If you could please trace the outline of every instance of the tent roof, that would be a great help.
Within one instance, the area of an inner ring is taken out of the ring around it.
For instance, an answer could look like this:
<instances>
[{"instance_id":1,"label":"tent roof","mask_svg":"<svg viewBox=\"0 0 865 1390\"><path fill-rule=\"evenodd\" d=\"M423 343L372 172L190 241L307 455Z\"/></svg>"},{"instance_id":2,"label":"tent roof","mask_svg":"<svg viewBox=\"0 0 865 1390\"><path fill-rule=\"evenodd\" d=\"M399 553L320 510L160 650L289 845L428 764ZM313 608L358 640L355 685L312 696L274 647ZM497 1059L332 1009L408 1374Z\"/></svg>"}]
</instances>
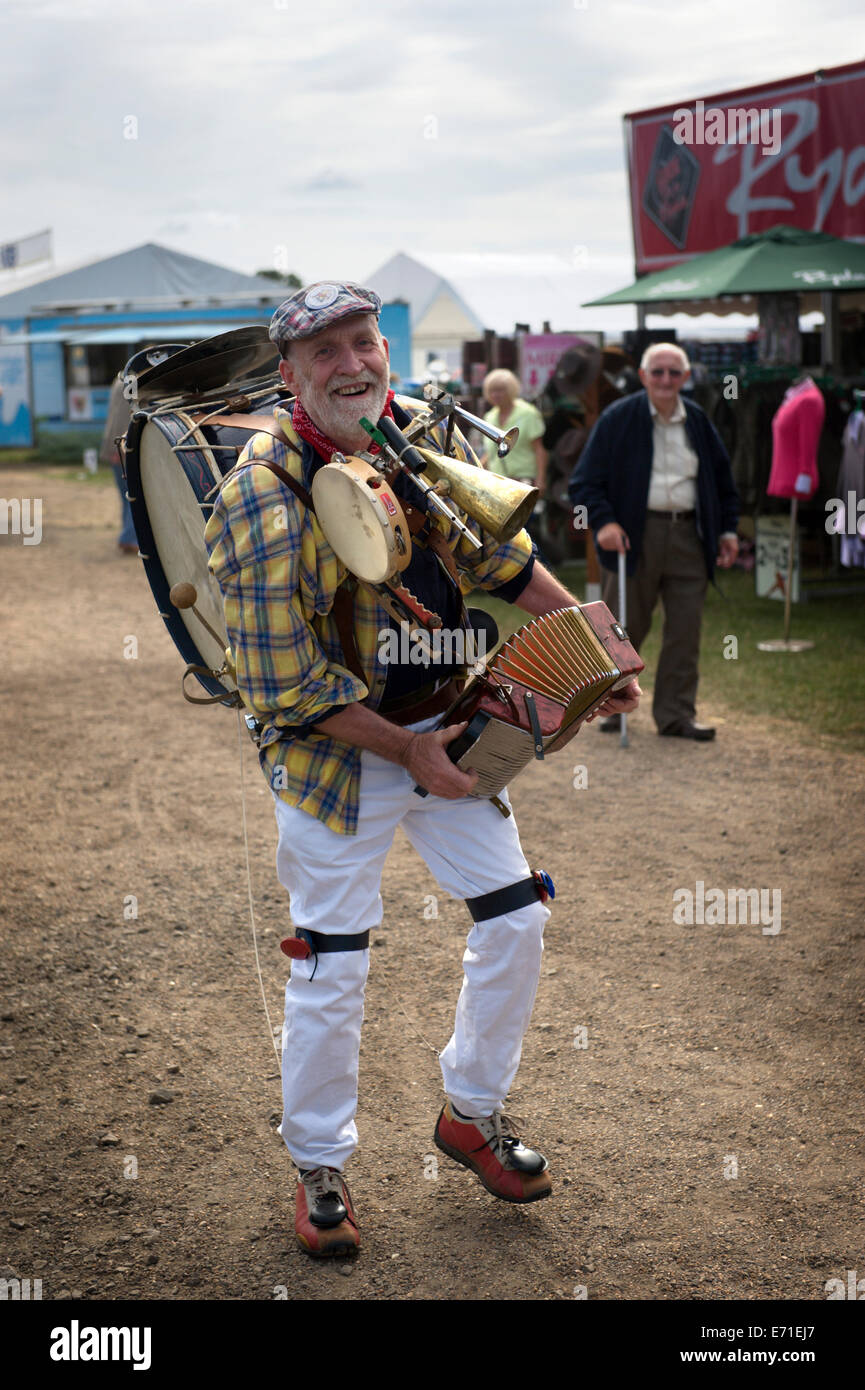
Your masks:
<instances>
[{"instance_id":1,"label":"tent roof","mask_svg":"<svg viewBox=\"0 0 865 1390\"><path fill-rule=\"evenodd\" d=\"M470 305L464 299L457 288L446 278L430 265L427 258L421 259L399 252L367 278L369 286L377 292L384 302L403 301L409 304L412 332L419 324L438 295L444 291L452 297L481 333L484 325Z\"/></svg>"},{"instance_id":2,"label":"tent roof","mask_svg":"<svg viewBox=\"0 0 865 1390\"><path fill-rule=\"evenodd\" d=\"M148 243L122 253L58 274L54 274L0 296L0 319L26 318L43 306L92 307L115 303L143 308L153 301L189 300L199 305L202 300L226 298L268 299L277 303L284 290L278 283L262 277L246 275L216 264L178 252L154 243Z\"/></svg>"}]
</instances>

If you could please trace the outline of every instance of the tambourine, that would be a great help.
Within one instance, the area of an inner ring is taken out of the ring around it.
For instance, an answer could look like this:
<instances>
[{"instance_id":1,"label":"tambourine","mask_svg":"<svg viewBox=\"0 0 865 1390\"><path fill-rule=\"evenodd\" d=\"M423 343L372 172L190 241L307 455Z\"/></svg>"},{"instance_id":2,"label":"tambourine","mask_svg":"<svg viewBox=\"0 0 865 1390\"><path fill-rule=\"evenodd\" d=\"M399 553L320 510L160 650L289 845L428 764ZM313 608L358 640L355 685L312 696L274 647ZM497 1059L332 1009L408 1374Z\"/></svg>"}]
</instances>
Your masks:
<instances>
[{"instance_id":1,"label":"tambourine","mask_svg":"<svg viewBox=\"0 0 865 1390\"><path fill-rule=\"evenodd\" d=\"M400 501L384 477L369 463L353 456L334 455L332 461L319 469L313 479L311 489L316 515L328 542L339 560L356 577L368 583L383 584L408 567L411 557L411 534Z\"/></svg>"}]
</instances>

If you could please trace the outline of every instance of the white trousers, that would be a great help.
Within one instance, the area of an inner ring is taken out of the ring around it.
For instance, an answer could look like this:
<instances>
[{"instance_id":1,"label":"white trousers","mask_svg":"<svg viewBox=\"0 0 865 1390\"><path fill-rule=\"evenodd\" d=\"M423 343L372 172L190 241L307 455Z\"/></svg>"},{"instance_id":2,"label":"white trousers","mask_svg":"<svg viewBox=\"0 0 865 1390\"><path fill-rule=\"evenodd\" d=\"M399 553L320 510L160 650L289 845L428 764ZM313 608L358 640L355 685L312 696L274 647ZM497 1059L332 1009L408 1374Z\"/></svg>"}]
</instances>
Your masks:
<instances>
[{"instance_id":1,"label":"white trousers","mask_svg":"<svg viewBox=\"0 0 865 1390\"><path fill-rule=\"evenodd\" d=\"M483 894L529 876L513 817L505 819L489 801L466 797L455 801L413 793L413 780L403 768L365 750L362 754L358 831L355 836L341 835L274 795L278 829L277 872L289 894L293 926L327 934L356 934L378 926L382 920L381 877L385 859L399 824L444 891L458 900ZM359 1050L369 949L326 953L293 962L286 992L282 1071L284 1111L280 1132L294 1162L303 1169L325 1165L342 1169L357 1146L356 1112ZM464 977L456 1009L454 1032L440 1056L445 1093L464 1115L482 1116L502 1107L516 1072L537 989L548 909L538 902L471 926L463 959ZM436 718L410 726L420 732L436 726Z\"/></svg>"}]
</instances>

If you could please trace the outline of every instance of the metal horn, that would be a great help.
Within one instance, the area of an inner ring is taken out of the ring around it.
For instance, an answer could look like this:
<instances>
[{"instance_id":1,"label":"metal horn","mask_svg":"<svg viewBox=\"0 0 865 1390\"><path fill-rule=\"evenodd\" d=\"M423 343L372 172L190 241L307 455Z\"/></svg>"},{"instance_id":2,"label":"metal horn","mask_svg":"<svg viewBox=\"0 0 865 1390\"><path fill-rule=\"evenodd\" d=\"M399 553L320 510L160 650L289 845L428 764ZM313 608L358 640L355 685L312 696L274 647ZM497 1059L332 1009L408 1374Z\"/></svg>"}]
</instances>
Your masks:
<instances>
[{"instance_id":1,"label":"metal horn","mask_svg":"<svg viewBox=\"0 0 865 1390\"><path fill-rule=\"evenodd\" d=\"M453 412L461 419L497 444L497 454L499 458L504 458L516 443L519 436L519 427L513 427L509 430L503 432L455 403Z\"/></svg>"},{"instance_id":2,"label":"metal horn","mask_svg":"<svg viewBox=\"0 0 865 1390\"><path fill-rule=\"evenodd\" d=\"M448 456L417 446L425 462L424 474L436 484L436 492L443 492L458 508L466 513L501 543L511 540L526 524L538 501L538 489L516 479L506 478Z\"/></svg>"},{"instance_id":3,"label":"metal horn","mask_svg":"<svg viewBox=\"0 0 865 1390\"><path fill-rule=\"evenodd\" d=\"M449 418L451 429L455 415L497 444L497 456L502 459L508 454L519 438L519 430L516 426L506 431L500 430L460 406L452 394L443 390L431 382L424 387L424 397L430 403L433 422ZM406 432L407 437L415 437L418 431L424 428L420 422L420 417L416 417L413 430L411 426Z\"/></svg>"}]
</instances>

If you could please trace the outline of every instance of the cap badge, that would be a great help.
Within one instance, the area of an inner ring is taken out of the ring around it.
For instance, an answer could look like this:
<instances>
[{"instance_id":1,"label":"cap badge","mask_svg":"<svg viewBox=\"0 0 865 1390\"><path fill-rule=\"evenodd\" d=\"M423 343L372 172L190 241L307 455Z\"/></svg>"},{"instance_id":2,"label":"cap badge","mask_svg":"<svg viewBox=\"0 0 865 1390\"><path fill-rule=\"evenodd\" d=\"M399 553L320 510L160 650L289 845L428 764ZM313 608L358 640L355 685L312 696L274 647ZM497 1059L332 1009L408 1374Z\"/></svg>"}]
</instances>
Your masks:
<instances>
[{"instance_id":1,"label":"cap badge","mask_svg":"<svg viewBox=\"0 0 865 1390\"><path fill-rule=\"evenodd\" d=\"M310 310L320 310L328 307L336 301L340 293L339 286L326 283L313 287L306 295L304 301L305 307Z\"/></svg>"}]
</instances>

